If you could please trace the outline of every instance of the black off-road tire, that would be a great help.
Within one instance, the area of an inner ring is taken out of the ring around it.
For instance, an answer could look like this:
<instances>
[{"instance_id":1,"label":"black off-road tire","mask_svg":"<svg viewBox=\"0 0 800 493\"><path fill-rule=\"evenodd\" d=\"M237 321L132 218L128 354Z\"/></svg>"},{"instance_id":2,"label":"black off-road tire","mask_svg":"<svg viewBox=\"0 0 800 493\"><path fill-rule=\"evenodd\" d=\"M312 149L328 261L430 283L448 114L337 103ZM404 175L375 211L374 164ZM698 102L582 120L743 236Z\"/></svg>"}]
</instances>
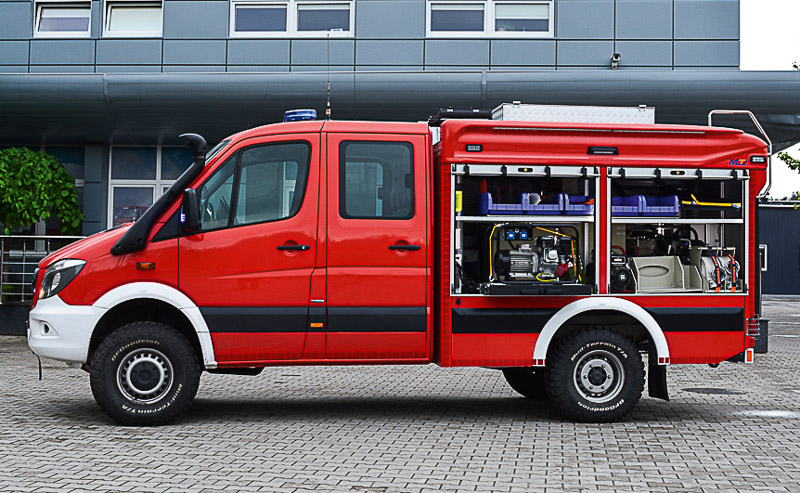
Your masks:
<instances>
[{"instance_id":1,"label":"black off-road tire","mask_svg":"<svg viewBox=\"0 0 800 493\"><path fill-rule=\"evenodd\" d=\"M544 382L543 368L522 367L518 368L506 368L502 370L506 380L513 390L525 397L532 400L543 400L547 399L547 395Z\"/></svg>"},{"instance_id":2,"label":"black off-road tire","mask_svg":"<svg viewBox=\"0 0 800 493\"><path fill-rule=\"evenodd\" d=\"M158 322L142 321L124 325L110 334L98 347L91 363L90 382L93 395L100 408L110 417L121 424L135 426L155 426L167 424L185 413L191 405L198 389L201 372L199 360L188 340L172 327Z\"/></svg>"},{"instance_id":3,"label":"black off-road tire","mask_svg":"<svg viewBox=\"0 0 800 493\"><path fill-rule=\"evenodd\" d=\"M608 329L583 329L555 341L548 355L545 376L545 384L549 398L555 409L571 420L582 422L611 422L619 420L629 414L640 399L644 388L644 369L641 356L632 342L621 334Z\"/></svg>"}]
</instances>

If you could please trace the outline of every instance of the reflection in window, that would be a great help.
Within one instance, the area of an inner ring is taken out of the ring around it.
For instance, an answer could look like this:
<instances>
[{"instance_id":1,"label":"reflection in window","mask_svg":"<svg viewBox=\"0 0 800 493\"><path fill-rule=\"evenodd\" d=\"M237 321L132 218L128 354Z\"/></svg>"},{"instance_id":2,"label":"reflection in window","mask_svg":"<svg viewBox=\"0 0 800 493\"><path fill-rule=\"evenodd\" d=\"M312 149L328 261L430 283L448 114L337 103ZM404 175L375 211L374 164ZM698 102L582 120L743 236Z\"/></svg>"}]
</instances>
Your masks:
<instances>
[{"instance_id":1,"label":"reflection in window","mask_svg":"<svg viewBox=\"0 0 800 493\"><path fill-rule=\"evenodd\" d=\"M282 143L278 144L249 148L242 153L242 168L240 182L238 186L238 198L234 224L249 224L283 219L293 216L299 211L303 197L309 168L310 146L305 143Z\"/></svg>"},{"instance_id":2,"label":"reflection in window","mask_svg":"<svg viewBox=\"0 0 800 493\"><path fill-rule=\"evenodd\" d=\"M484 30L484 8L483 4L435 4L431 6L431 31L480 32Z\"/></svg>"},{"instance_id":3,"label":"reflection in window","mask_svg":"<svg viewBox=\"0 0 800 493\"><path fill-rule=\"evenodd\" d=\"M495 31L502 32L547 32L549 29L549 5L523 4L498 4L495 8Z\"/></svg>"},{"instance_id":4,"label":"reflection in window","mask_svg":"<svg viewBox=\"0 0 800 493\"><path fill-rule=\"evenodd\" d=\"M162 31L162 2L147 2L115 1L106 3L104 34L114 36L160 36Z\"/></svg>"},{"instance_id":5,"label":"reflection in window","mask_svg":"<svg viewBox=\"0 0 800 493\"><path fill-rule=\"evenodd\" d=\"M240 4L235 6L235 32L281 32L286 31L287 25L287 5L268 5Z\"/></svg>"},{"instance_id":6,"label":"reflection in window","mask_svg":"<svg viewBox=\"0 0 800 493\"><path fill-rule=\"evenodd\" d=\"M386 142L343 142L340 147L340 214L343 218L360 219L380 218L393 219L408 219L414 216L413 193L413 149L410 143Z\"/></svg>"},{"instance_id":7,"label":"reflection in window","mask_svg":"<svg viewBox=\"0 0 800 493\"><path fill-rule=\"evenodd\" d=\"M112 226L116 226L126 223L135 221L140 218L153 202L153 191L151 187L132 187L116 186L112 188L113 194L112 205L113 203L113 215Z\"/></svg>"},{"instance_id":8,"label":"reflection in window","mask_svg":"<svg viewBox=\"0 0 800 493\"><path fill-rule=\"evenodd\" d=\"M186 147L163 147L161 155L161 179L166 180L176 180L193 162L191 150Z\"/></svg>"},{"instance_id":9,"label":"reflection in window","mask_svg":"<svg viewBox=\"0 0 800 493\"><path fill-rule=\"evenodd\" d=\"M53 3L49 2L36 2L35 35L82 36L88 36L90 32L91 2Z\"/></svg>"},{"instance_id":10,"label":"reflection in window","mask_svg":"<svg viewBox=\"0 0 800 493\"><path fill-rule=\"evenodd\" d=\"M85 152L84 147L76 146L49 146L45 148L45 153L53 156L60 161L71 175L77 180L84 180Z\"/></svg>"},{"instance_id":11,"label":"reflection in window","mask_svg":"<svg viewBox=\"0 0 800 493\"><path fill-rule=\"evenodd\" d=\"M298 31L324 31L335 30L350 31L350 4L299 4L297 14L298 17L297 26Z\"/></svg>"},{"instance_id":12,"label":"reflection in window","mask_svg":"<svg viewBox=\"0 0 800 493\"><path fill-rule=\"evenodd\" d=\"M231 157L217 169L211 177L201 186L199 195L200 205L200 226L202 230L216 229L227 226L229 220L230 210L236 166L236 157Z\"/></svg>"},{"instance_id":13,"label":"reflection in window","mask_svg":"<svg viewBox=\"0 0 800 493\"><path fill-rule=\"evenodd\" d=\"M111 159L111 179L127 179L144 180L148 179L152 180L156 178L157 148L153 147L113 147Z\"/></svg>"}]
</instances>

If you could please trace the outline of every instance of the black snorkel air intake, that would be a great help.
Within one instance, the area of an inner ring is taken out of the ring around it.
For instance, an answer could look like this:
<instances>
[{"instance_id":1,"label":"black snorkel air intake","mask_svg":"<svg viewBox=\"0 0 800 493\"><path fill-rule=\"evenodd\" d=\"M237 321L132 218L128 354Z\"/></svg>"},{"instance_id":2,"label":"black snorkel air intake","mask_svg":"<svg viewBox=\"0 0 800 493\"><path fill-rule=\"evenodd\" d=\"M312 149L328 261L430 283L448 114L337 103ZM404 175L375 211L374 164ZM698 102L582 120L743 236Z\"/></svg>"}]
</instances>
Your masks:
<instances>
[{"instance_id":1,"label":"black snorkel air intake","mask_svg":"<svg viewBox=\"0 0 800 493\"><path fill-rule=\"evenodd\" d=\"M198 177L205 167L207 144L204 138L198 134L189 133L180 135L180 139L188 147L192 149L193 155L193 163L145 213L130 228L110 250L111 255L120 255L143 250L146 246L148 237L153 225L158 217L181 195L183 191L194 179Z\"/></svg>"}]
</instances>

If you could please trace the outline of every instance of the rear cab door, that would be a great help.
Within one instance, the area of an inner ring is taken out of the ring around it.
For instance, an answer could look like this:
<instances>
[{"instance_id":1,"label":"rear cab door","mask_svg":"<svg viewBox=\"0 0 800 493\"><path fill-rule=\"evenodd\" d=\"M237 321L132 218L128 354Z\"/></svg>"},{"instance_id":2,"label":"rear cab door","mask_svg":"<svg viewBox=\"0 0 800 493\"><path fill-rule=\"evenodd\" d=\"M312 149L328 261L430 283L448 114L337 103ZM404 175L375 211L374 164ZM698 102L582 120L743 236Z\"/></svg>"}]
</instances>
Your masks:
<instances>
[{"instance_id":1,"label":"rear cab door","mask_svg":"<svg viewBox=\"0 0 800 493\"><path fill-rule=\"evenodd\" d=\"M349 359L417 362L430 357L432 342L432 326L430 284L430 228L428 140L426 135L330 132L322 135L327 142L327 298L326 359Z\"/></svg>"}]
</instances>

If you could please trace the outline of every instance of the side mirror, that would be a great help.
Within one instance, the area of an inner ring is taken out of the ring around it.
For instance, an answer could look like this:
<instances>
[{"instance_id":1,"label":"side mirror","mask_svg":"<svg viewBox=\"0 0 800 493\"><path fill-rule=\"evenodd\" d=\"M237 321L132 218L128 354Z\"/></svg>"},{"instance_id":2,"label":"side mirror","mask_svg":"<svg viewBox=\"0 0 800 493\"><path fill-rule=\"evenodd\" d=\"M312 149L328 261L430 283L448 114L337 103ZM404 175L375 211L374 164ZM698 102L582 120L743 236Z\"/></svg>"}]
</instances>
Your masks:
<instances>
[{"instance_id":1,"label":"side mirror","mask_svg":"<svg viewBox=\"0 0 800 493\"><path fill-rule=\"evenodd\" d=\"M181 207L182 205L181 218L182 228L184 232L192 232L198 230L200 227L199 204L196 189L186 188L183 193Z\"/></svg>"}]
</instances>

